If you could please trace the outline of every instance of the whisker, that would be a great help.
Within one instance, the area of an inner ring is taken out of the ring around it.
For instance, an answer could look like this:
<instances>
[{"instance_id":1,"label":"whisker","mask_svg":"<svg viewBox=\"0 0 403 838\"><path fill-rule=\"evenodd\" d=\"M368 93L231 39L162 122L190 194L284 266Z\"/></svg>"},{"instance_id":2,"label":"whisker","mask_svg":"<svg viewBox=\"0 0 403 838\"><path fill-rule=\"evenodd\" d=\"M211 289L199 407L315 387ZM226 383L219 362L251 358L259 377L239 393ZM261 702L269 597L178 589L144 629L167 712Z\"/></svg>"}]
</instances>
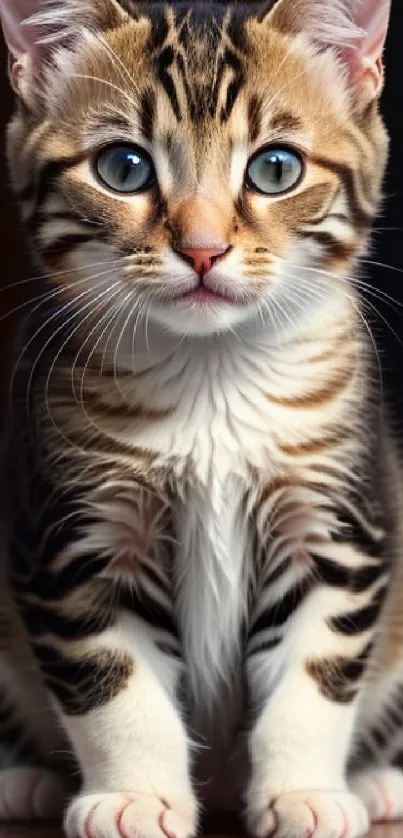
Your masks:
<instances>
[{"instance_id":1,"label":"whisker","mask_svg":"<svg viewBox=\"0 0 403 838\"><path fill-rule=\"evenodd\" d=\"M140 299L140 304L139 309L134 326L132 337L131 347L132 367L133 374L135 374L135 342L138 332L139 325L142 314L145 307L145 300L143 296L143 299Z\"/></svg>"},{"instance_id":2,"label":"whisker","mask_svg":"<svg viewBox=\"0 0 403 838\"><path fill-rule=\"evenodd\" d=\"M50 408L48 396L51 378L56 364L65 347L71 339L82 327L94 313L104 305L104 296L120 284L118 280L108 288L102 291L82 307L78 312L74 312L55 333L56 334L68 323L72 322L76 317L82 315L85 310L90 307L90 311L82 318L78 324L74 324L72 330L70 330L66 338L62 343L54 357L51 365L48 371L45 387L45 402L48 415L53 425L57 431L70 446L72 440L68 440L54 421ZM71 374L73 376L73 371L76 361L74 361ZM42 350L42 353L46 348L46 343ZM74 384L72 378L73 392L74 394ZM80 354L81 347L76 356Z\"/></svg>"},{"instance_id":3,"label":"whisker","mask_svg":"<svg viewBox=\"0 0 403 838\"><path fill-rule=\"evenodd\" d=\"M137 295L135 290L132 290L128 303L134 295L134 300L133 304L129 309L129 311L123 324L115 347L113 362L114 381L121 396L125 401L125 395L118 381L117 371L118 359L118 354L120 345L125 331L129 322L132 317L139 302Z\"/></svg>"},{"instance_id":4,"label":"whisker","mask_svg":"<svg viewBox=\"0 0 403 838\"><path fill-rule=\"evenodd\" d=\"M30 277L25 279L14 282L0 288L0 293L7 291L32 282L38 282L46 280L50 280L55 277L59 277L68 275L72 273L80 272L84 270L89 270L95 267L114 264L119 264L121 257L115 260L103 260L83 266L55 272L51 271L42 275Z\"/></svg>"},{"instance_id":5,"label":"whisker","mask_svg":"<svg viewBox=\"0 0 403 838\"><path fill-rule=\"evenodd\" d=\"M370 337L371 342L377 362L381 398L383 403L384 388L383 385L383 375L382 366L377 345L371 329L358 303L357 299L352 295L338 287L334 288L338 293L343 295L350 303L358 315ZM402 347L403 347L403 343L398 336L389 323L370 301L366 300L362 300L363 304L368 306L373 313L383 321L385 325L391 332ZM305 280L301 280L300 277L295 276L291 278L296 279L309 287L309 283Z\"/></svg>"},{"instance_id":6,"label":"whisker","mask_svg":"<svg viewBox=\"0 0 403 838\"><path fill-rule=\"evenodd\" d=\"M371 265L375 267L385 268L385 269L399 273L403 273L403 268L399 268L382 262L376 261L369 259L360 257L360 262Z\"/></svg>"},{"instance_id":7,"label":"whisker","mask_svg":"<svg viewBox=\"0 0 403 838\"><path fill-rule=\"evenodd\" d=\"M403 309L403 303L393 297L370 283L357 277L344 277L338 274L326 271L319 268L304 266L304 271L308 271L316 274L319 276L328 277L334 280L345 284L351 287L351 285L356 285L359 289L363 289L368 293L375 297L376 296L384 302L390 304L392 308L395 305ZM300 268L297 264L286 262L286 264L293 268Z\"/></svg>"},{"instance_id":8,"label":"whisker","mask_svg":"<svg viewBox=\"0 0 403 838\"><path fill-rule=\"evenodd\" d=\"M42 296L40 302L31 310L30 315L34 314L45 302L65 292L66 289L76 288L77 286L89 281L93 282L94 280L104 276L114 271L114 267L74 282L52 290ZM57 317L59 313L59 308L52 315L52 317L47 319L35 332L24 346L19 355L15 363L11 380L11 387L13 387L14 378L20 363L25 353L29 347L41 332L53 318ZM83 294L90 293L91 289L87 289ZM73 304L77 297L70 302ZM19 310L19 307L12 312ZM32 300L27 302L32 302Z\"/></svg>"},{"instance_id":9,"label":"whisker","mask_svg":"<svg viewBox=\"0 0 403 838\"><path fill-rule=\"evenodd\" d=\"M37 338L41 332L45 329L57 318L63 313L71 308L78 303L80 299L87 296L92 293L94 288L85 290L51 314L39 327L25 345L18 358L14 367L11 382L11 388L13 388L15 383L15 377L18 367L21 362L22 358L29 347ZM29 403L30 395L34 374L40 359L47 347L51 342L56 334L60 332L65 326L65 321L52 334L45 343L31 368L26 397L26 403L27 415L29 415ZM92 303L91 299L84 307L88 307ZM110 292L109 286L105 291L105 294ZM101 281L97 287L103 284ZM113 272L114 268L109 271Z\"/></svg>"},{"instance_id":10,"label":"whisker","mask_svg":"<svg viewBox=\"0 0 403 838\"><path fill-rule=\"evenodd\" d=\"M110 331L104 347L100 365L101 372L105 367L109 345L111 341L114 331L118 324L118 319L122 310L122 300L118 300L116 304L117 308L116 313L114 320L114 324ZM127 299L131 297L132 291L131 289L126 295L123 301L124 304Z\"/></svg>"},{"instance_id":11,"label":"whisker","mask_svg":"<svg viewBox=\"0 0 403 838\"><path fill-rule=\"evenodd\" d=\"M149 336L148 333L149 318L152 305L150 301L146 311L145 320L145 335L146 349L149 354L150 354Z\"/></svg>"},{"instance_id":12,"label":"whisker","mask_svg":"<svg viewBox=\"0 0 403 838\"><path fill-rule=\"evenodd\" d=\"M85 405L84 396L85 377L88 366L99 344L108 330L119 315L122 309L122 305L121 301L118 301L98 322L92 331L92 333L102 325L105 320L107 321L96 341L93 345L91 350L88 354L85 362L83 366L80 381L80 394L78 403L89 424L97 430L102 432L102 431L88 412ZM102 357L100 368L102 368L103 357ZM73 366L74 368L76 364L76 358ZM82 346L80 351L82 351Z\"/></svg>"},{"instance_id":13,"label":"whisker","mask_svg":"<svg viewBox=\"0 0 403 838\"><path fill-rule=\"evenodd\" d=\"M110 310L105 313L90 330L75 357L71 372L72 384L73 393L77 403L81 406L85 413L83 402L84 394L84 386L85 374L91 360L97 349L97 348L115 315L115 309L119 310L120 301L114 303ZM88 354L82 370L79 390L80 396L77 400L76 393L76 389L74 381L74 374L79 358L87 344L90 343L93 337L105 321L107 320L106 326L93 344Z\"/></svg>"},{"instance_id":14,"label":"whisker","mask_svg":"<svg viewBox=\"0 0 403 838\"><path fill-rule=\"evenodd\" d=\"M95 279L108 273L113 272L114 268L111 268L106 271L102 271L75 281L72 283L68 283L56 288L51 288L36 297L31 297L27 300L5 313L0 319L0 322L10 316L12 316L25 308L29 308L29 315L33 315L47 302L71 289L83 284L87 282L91 282ZM36 306L32 304L36 302Z\"/></svg>"},{"instance_id":15,"label":"whisker","mask_svg":"<svg viewBox=\"0 0 403 838\"><path fill-rule=\"evenodd\" d=\"M402 232L403 228L399 227L372 227L370 232Z\"/></svg>"},{"instance_id":16,"label":"whisker","mask_svg":"<svg viewBox=\"0 0 403 838\"><path fill-rule=\"evenodd\" d=\"M136 113L138 109L138 104L121 88L117 85L109 81L96 76L85 74L72 73L71 77L84 80L90 81L94 81L104 85L114 90L124 97L131 105L135 109Z\"/></svg>"},{"instance_id":17,"label":"whisker","mask_svg":"<svg viewBox=\"0 0 403 838\"><path fill-rule=\"evenodd\" d=\"M114 65L116 64L119 71L120 75L125 83L126 78L135 91L137 90L135 80L123 62L112 47L98 32L97 35L97 40L102 46L108 54Z\"/></svg>"}]
</instances>

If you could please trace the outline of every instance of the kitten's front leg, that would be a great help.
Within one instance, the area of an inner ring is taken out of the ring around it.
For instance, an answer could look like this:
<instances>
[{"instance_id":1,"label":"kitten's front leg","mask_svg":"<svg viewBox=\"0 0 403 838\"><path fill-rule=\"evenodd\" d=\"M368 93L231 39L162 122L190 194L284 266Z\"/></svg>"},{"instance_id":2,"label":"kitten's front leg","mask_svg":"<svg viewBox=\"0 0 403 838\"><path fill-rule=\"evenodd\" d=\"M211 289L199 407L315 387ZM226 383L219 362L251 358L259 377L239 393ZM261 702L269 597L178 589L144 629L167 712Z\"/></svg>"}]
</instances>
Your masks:
<instances>
[{"instance_id":1,"label":"kitten's front leg","mask_svg":"<svg viewBox=\"0 0 403 838\"><path fill-rule=\"evenodd\" d=\"M346 781L346 769L361 682L370 650L373 628L387 581L387 574L382 560L369 557L349 544L331 543L324 545L317 544L309 552L301 550L294 556L285 556L267 577L250 632L247 667L251 700L257 714L250 738L251 778L247 796L247 816L249 828L260 838L276 831L276 838L307 838L354 838L365 833L368 827L368 815L359 799L349 792Z\"/></svg>"},{"instance_id":2,"label":"kitten's front leg","mask_svg":"<svg viewBox=\"0 0 403 838\"><path fill-rule=\"evenodd\" d=\"M159 650L145 622L141 618L121 616L116 626L96 641L81 645L80 658L94 684L84 686L84 678L77 685L77 705L74 711L68 700L64 708L63 721L73 742L83 774L84 782L80 795L71 803L66 819L66 828L69 838L115 838L135 835L141 838L188 838L196 832L196 804L190 781L188 741L175 699L178 662L164 651ZM79 661L69 662L79 678ZM71 688L71 682L65 682L66 691ZM132 640L128 645L126 638L131 636ZM69 666L66 656L65 669Z\"/></svg>"},{"instance_id":3,"label":"kitten's front leg","mask_svg":"<svg viewBox=\"0 0 403 838\"><path fill-rule=\"evenodd\" d=\"M189 745L177 698L178 683L182 671L181 646L175 625L169 562L163 548L165 535L163 509L143 496L131 500L127 490L123 500L113 499L109 510L98 505L102 519L84 528L81 515L76 528L71 515L60 518L60 511L47 507L46 547L39 555L44 557L42 567L33 569L25 550L14 544L14 588L35 654L63 724L73 744L83 779L82 789L67 810L66 827L69 838L164 838L189 838L195 832L197 808L191 784ZM37 530L43 548L45 529L41 526ZM71 543L73 533L77 540Z\"/></svg>"}]
</instances>

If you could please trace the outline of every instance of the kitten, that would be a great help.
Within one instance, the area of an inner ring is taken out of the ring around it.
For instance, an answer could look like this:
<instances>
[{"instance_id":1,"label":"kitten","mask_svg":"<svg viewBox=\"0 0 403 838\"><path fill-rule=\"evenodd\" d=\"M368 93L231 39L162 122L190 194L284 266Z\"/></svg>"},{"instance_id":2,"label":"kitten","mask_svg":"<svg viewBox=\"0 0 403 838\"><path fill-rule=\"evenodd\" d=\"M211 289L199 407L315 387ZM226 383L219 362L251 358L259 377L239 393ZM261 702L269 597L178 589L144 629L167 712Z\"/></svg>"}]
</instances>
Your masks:
<instances>
[{"instance_id":1,"label":"kitten","mask_svg":"<svg viewBox=\"0 0 403 838\"><path fill-rule=\"evenodd\" d=\"M5 767L0 776L0 817L7 819L52 816L70 796L54 768L65 750L76 760L83 786L67 801L66 830L70 838L130 836L184 838L195 833L202 810L245 808L246 824L254 836L356 838L376 819L403 816L403 671L401 475L397 451L384 414L379 368L355 281L378 205L388 142L378 109L383 80L382 53L390 12L388 0L281 0L274 3L136 3L131 0L0 0L3 26L10 53L10 77L19 102L7 137L11 174L34 257L45 276L18 343L4 461L0 734Z\"/></svg>"}]
</instances>

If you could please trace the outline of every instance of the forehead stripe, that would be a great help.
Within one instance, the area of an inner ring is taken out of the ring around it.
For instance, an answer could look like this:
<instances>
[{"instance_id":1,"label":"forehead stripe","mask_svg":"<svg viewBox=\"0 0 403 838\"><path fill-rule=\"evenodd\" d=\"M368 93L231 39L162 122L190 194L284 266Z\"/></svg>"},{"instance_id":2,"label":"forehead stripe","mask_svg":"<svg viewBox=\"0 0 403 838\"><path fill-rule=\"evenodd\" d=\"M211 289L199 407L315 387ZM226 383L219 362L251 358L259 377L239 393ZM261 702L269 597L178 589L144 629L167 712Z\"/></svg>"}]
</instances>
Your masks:
<instances>
[{"instance_id":1,"label":"forehead stripe","mask_svg":"<svg viewBox=\"0 0 403 838\"><path fill-rule=\"evenodd\" d=\"M169 70L174 62L175 54L173 47L170 45L163 49L159 56L156 59L156 67L159 79L169 99L173 111L178 122L182 121L182 116L178 97L174 82Z\"/></svg>"}]
</instances>

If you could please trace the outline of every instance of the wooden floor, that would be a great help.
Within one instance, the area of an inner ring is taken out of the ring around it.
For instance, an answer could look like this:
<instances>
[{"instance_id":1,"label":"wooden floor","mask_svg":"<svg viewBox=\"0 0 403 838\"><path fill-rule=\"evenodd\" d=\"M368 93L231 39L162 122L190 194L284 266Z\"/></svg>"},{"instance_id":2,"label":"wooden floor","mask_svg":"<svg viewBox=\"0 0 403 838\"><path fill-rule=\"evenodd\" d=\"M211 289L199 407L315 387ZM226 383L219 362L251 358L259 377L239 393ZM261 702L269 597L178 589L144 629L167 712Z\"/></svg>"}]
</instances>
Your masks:
<instances>
[{"instance_id":1,"label":"wooden floor","mask_svg":"<svg viewBox=\"0 0 403 838\"><path fill-rule=\"evenodd\" d=\"M10 826L0 825L0 838L63 838L62 830L56 825L51 826L14 824ZM374 827L371 832L369 838L403 838L403 821L387 825L380 824ZM225 824L219 834L210 832L208 834L209 838L222 838L222 836L234 836L236 833L226 829Z\"/></svg>"}]
</instances>

